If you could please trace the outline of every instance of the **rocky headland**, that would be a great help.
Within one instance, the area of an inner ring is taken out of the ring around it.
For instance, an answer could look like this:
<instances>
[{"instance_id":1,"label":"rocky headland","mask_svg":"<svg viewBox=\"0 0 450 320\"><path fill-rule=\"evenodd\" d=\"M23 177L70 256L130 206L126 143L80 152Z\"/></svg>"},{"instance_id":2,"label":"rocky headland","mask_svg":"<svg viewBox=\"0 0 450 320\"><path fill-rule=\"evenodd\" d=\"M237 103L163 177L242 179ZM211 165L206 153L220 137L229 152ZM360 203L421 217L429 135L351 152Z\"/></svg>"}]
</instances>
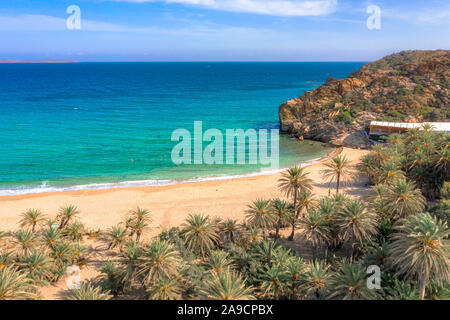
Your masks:
<instances>
[{"instance_id":1,"label":"rocky headland","mask_svg":"<svg viewBox=\"0 0 450 320\"><path fill-rule=\"evenodd\" d=\"M312 91L308 91L303 95L288 101L279 107L279 115L281 127L281 131L286 132L299 139L312 139L328 143L337 146L343 146L355 148L368 148L370 144L364 131L372 120L416 122L427 121L447 121L450 117L449 91L450 79L450 50L437 50L435 51L405 51L387 56L377 61L366 64L359 70L352 73L345 79L328 78L324 84Z\"/></svg>"}]
</instances>

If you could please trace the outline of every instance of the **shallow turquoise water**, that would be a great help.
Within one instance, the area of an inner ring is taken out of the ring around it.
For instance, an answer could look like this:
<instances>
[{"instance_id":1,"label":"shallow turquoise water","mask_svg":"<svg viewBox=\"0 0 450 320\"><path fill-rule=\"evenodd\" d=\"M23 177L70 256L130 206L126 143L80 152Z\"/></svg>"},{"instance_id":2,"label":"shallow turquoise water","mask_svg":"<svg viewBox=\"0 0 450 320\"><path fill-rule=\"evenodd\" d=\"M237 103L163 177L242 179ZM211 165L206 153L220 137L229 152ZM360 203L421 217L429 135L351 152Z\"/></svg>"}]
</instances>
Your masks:
<instances>
[{"instance_id":1,"label":"shallow turquoise water","mask_svg":"<svg viewBox=\"0 0 450 320\"><path fill-rule=\"evenodd\" d=\"M225 132L225 129L278 128L278 106L283 102L318 86L329 76L341 78L361 67L362 63L81 63L73 64L0 64L0 131L2 139L0 146L0 195L79 188L109 187L117 182L123 185L142 184L163 184L189 179L246 174L259 171L263 165L174 165L170 157L172 148L177 144L171 140L172 131L183 127L193 132L193 121L203 121L203 129L216 128ZM287 136L280 136L280 168L322 156L330 150L317 143L291 141Z\"/></svg>"}]
</instances>

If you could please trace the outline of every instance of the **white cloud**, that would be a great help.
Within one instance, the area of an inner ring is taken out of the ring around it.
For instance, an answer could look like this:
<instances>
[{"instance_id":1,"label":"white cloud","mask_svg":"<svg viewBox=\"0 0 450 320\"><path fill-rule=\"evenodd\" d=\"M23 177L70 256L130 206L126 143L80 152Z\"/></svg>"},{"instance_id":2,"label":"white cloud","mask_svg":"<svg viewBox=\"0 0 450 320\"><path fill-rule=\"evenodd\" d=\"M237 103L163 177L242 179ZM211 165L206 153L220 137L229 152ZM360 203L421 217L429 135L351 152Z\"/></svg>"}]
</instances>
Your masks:
<instances>
[{"instance_id":1,"label":"white cloud","mask_svg":"<svg viewBox=\"0 0 450 320\"><path fill-rule=\"evenodd\" d=\"M43 15L38 15L25 14L21 15L12 15L8 16L0 15L0 31L49 31L66 30L66 20L61 18Z\"/></svg>"},{"instance_id":2,"label":"white cloud","mask_svg":"<svg viewBox=\"0 0 450 320\"><path fill-rule=\"evenodd\" d=\"M0 15L0 31L67 31L66 22L66 18L55 17L53 16L28 14L23 14L21 15L12 15L4 16ZM102 32L114 32L149 33L189 33L189 30L180 28L178 29L166 29L155 27L136 27L99 21L88 20L81 18L81 31Z\"/></svg>"},{"instance_id":3,"label":"white cloud","mask_svg":"<svg viewBox=\"0 0 450 320\"><path fill-rule=\"evenodd\" d=\"M387 8L381 7L381 15L382 19L386 18L387 19L395 21L402 21L409 24L416 25L424 26L428 25L432 26L439 25L446 25L450 24L450 4L438 6L428 6L424 8L414 8L401 6L399 7L389 7Z\"/></svg>"},{"instance_id":4,"label":"white cloud","mask_svg":"<svg viewBox=\"0 0 450 320\"><path fill-rule=\"evenodd\" d=\"M269 29L262 28L238 27L214 24L210 23L206 24L197 24L186 27L139 27L123 25L100 21L81 19L81 30L73 31L68 30L66 26L66 18L43 15L24 14L22 15L0 15L0 32L5 31L55 31L78 32L96 32L119 33L147 34L185 36L211 36L218 37L228 35L235 37L236 34L252 36L259 35L264 36L273 35L280 38L280 34Z\"/></svg>"},{"instance_id":5,"label":"white cloud","mask_svg":"<svg viewBox=\"0 0 450 320\"><path fill-rule=\"evenodd\" d=\"M316 16L325 15L334 12L337 6L338 0L288 0L290 1L284 0L279 1L275 0L113 0L120 2L133 2L137 3L152 2L156 2L175 3L202 7L204 8L225 11L260 14L278 16Z\"/></svg>"},{"instance_id":6,"label":"white cloud","mask_svg":"<svg viewBox=\"0 0 450 320\"><path fill-rule=\"evenodd\" d=\"M450 20L450 8L445 9L437 11L431 11L427 10L423 12L420 13L417 18L417 21L423 23L438 24L442 23L449 24Z\"/></svg>"}]
</instances>

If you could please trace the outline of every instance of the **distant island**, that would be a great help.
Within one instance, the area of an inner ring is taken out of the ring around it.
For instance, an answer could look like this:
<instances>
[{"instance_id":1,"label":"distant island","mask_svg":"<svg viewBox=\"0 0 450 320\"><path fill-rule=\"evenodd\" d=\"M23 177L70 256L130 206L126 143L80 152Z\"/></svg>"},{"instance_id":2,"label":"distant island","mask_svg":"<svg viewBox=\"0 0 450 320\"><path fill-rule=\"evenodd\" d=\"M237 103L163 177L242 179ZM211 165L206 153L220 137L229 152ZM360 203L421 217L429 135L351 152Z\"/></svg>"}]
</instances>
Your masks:
<instances>
[{"instance_id":1,"label":"distant island","mask_svg":"<svg viewBox=\"0 0 450 320\"><path fill-rule=\"evenodd\" d=\"M0 59L0 63L75 63L78 61L70 60L56 60L52 59L36 60L26 60L8 59Z\"/></svg>"}]
</instances>

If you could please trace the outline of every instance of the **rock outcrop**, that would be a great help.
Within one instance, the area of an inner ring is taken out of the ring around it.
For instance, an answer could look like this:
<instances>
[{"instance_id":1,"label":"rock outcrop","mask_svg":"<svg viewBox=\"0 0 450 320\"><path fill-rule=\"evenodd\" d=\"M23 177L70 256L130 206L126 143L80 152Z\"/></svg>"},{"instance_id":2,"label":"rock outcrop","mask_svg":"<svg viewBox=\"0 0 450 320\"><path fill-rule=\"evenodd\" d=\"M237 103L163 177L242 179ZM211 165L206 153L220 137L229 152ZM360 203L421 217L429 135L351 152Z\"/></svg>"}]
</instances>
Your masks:
<instances>
[{"instance_id":1,"label":"rock outcrop","mask_svg":"<svg viewBox=\"0 0 450 320\"><path fill-rule=\"evenodd\" d=\"M279 114L281 130L299 138L313 139L339 146L344 146L365 148L369 147L364 130L372 120L417 122L418 121L444 121L450 117L450 88L450 50L438 50L436 51L406 51L387 56L380 60L365 65L359 70L352 73L345 79L328 78L325 84L299 97L288 101L279 107Z\"/></svg>"}]
</instances>

